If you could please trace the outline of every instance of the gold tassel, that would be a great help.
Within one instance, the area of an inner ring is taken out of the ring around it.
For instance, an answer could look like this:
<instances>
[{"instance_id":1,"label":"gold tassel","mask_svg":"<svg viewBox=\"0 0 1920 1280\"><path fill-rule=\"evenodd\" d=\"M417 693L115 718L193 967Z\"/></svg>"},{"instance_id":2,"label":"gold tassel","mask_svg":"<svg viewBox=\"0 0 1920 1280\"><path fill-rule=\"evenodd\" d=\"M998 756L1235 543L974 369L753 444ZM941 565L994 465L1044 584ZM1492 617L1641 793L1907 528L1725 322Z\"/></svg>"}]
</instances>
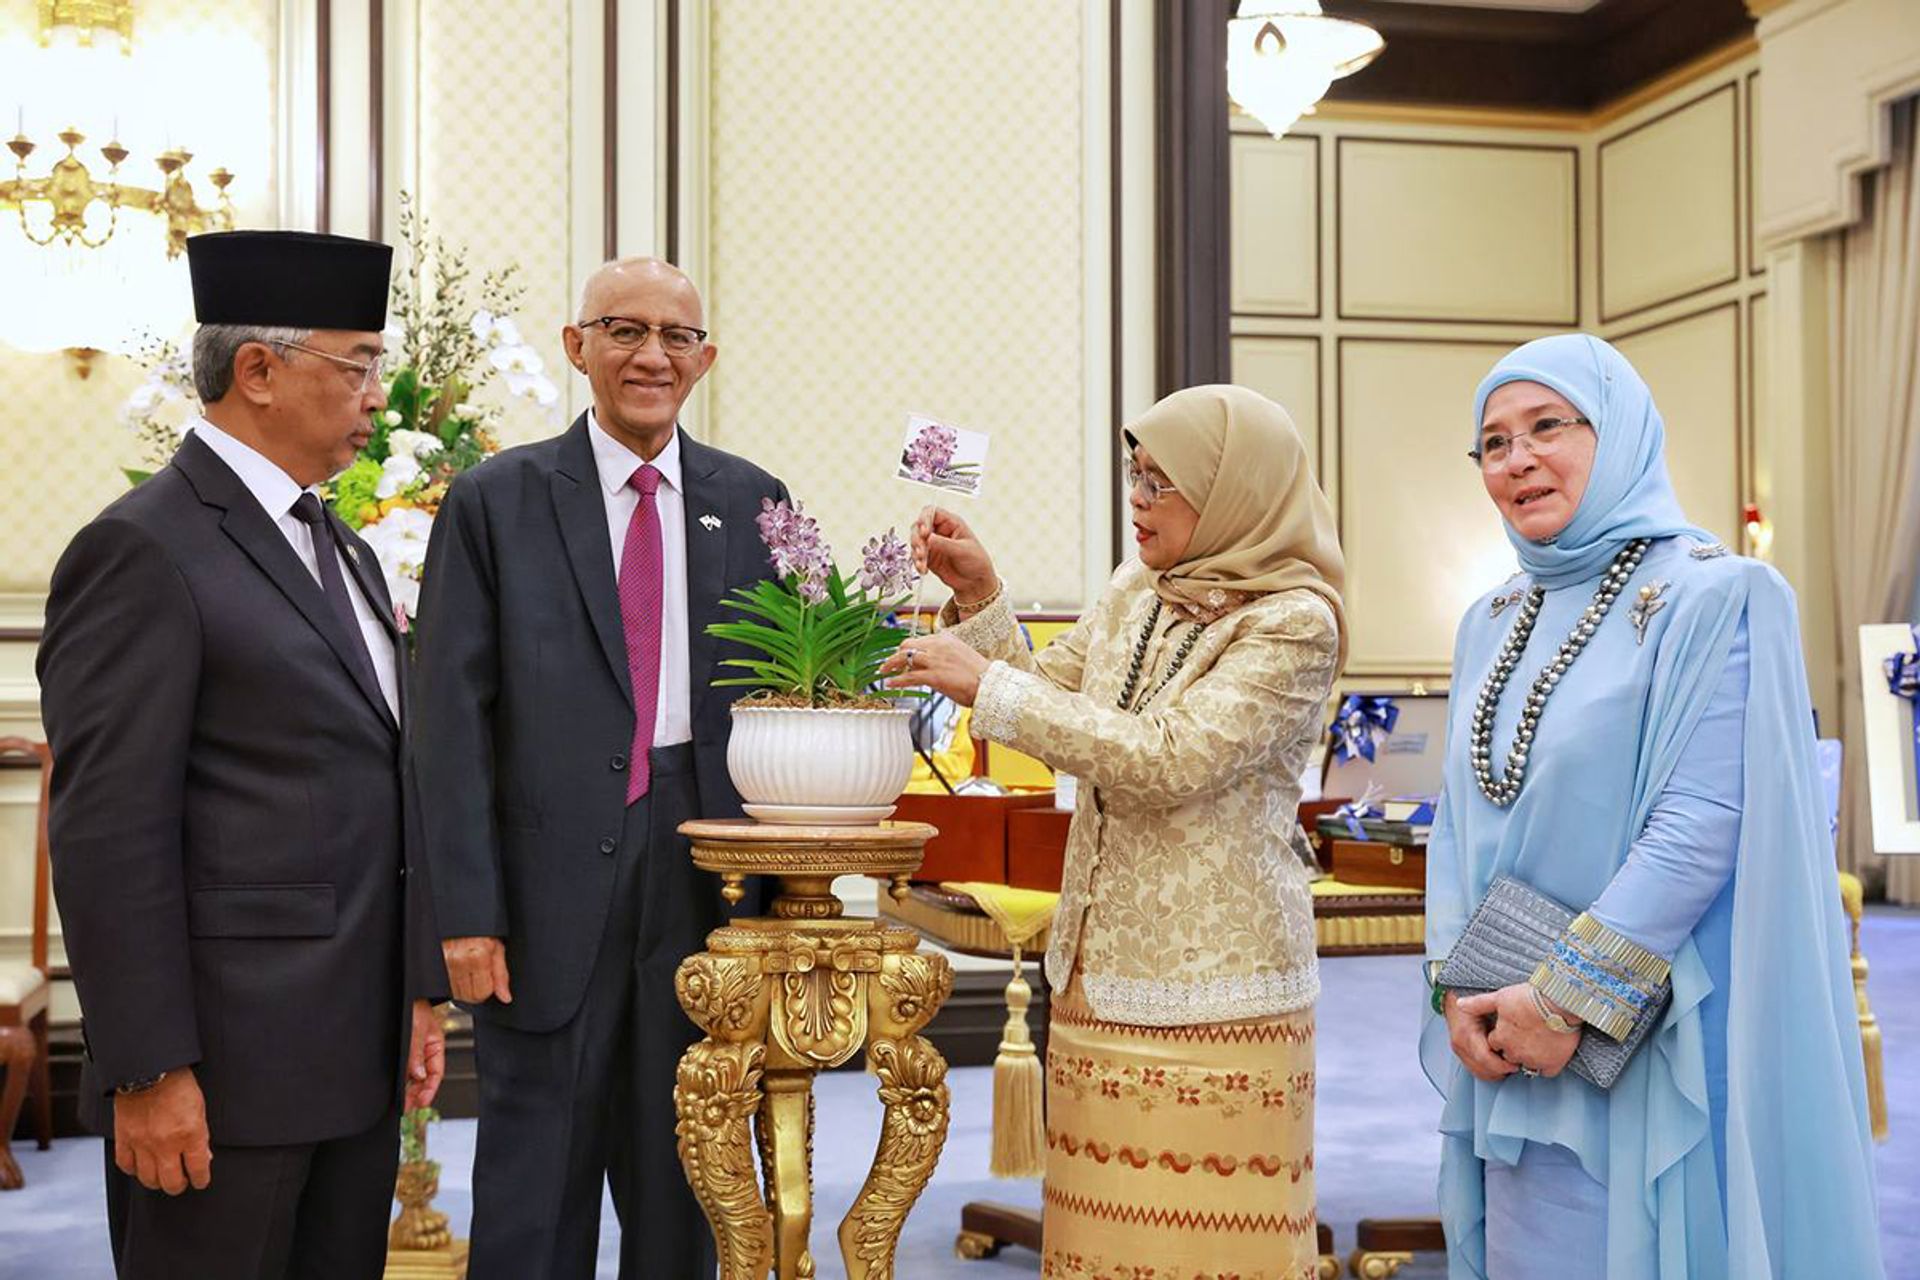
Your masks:
<instances>
[{"instance_id":1,"label":"gold tassel","mask_svg":"<svg viewBox=\"0 0 1920 1280\"><path fill-rule=\"evenodd\" d=\"M1871 1136L1875 1142L1885 1142L1890 1131L1885 1090L1882 1032L1868 1002L1867 989L1868 963L1859 944L1864 902L1863 885L1856 875L1842 871L1839 876L1843 906L1850 925L1850 965L1863 1050Z\"/></svg>"},{"instance_id":2,"label":"gold tassel","mask_svg":"<svg viewBox=\"0 0 1920 1280\"><path fill-rule=\"evenodd\" d=\"M1014 977L1005 989L1008 1015L994 1066L994 1095L990 1173L997 1178L1036 1178L1045 1175L1045 1137L1042 1105L1044 1074L1026 1019L1033 992L1024 977L1020 946L1013 946Z\"/></svg>"}]
</instances>

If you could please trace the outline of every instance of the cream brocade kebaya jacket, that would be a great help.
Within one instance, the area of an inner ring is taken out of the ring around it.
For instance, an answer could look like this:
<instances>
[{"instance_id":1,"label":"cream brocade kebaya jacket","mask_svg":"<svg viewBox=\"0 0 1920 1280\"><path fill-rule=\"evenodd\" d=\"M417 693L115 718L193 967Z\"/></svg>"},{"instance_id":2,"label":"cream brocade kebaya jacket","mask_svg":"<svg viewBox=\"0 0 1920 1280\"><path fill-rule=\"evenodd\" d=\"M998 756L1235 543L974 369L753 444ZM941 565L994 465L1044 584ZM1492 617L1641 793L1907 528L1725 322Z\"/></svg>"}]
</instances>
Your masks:
<instances>
[{"instance_id":1,"label":"cream brocade kebaya jacket","mask_svg":"<svg viewBox=\"0 0 1920 1280\"><path fill-rule=\"evenodd\" d=\"M1264 1017L1310 1006L1319 988L1308 874L1292 850L1303 766L1320 733L1337 661L1337 623L1324 600L1304 589L1258 597L1209 625L1178 673L1137 715L1117 708L1135 648L1155 599L1146 568L1132 559L1119 570L1093 610L1036 656L1028 651L1006 597L948 631L994 661L981 679L972 721L975 734L1033 755L1081 781L1045 971L1056 992L1077 972L1096 1018L1135 1025L1189 1025ZM1156 690L1191 626L1164 610L1142 666L1141 689Z\"/></svg>"}]
</instances>

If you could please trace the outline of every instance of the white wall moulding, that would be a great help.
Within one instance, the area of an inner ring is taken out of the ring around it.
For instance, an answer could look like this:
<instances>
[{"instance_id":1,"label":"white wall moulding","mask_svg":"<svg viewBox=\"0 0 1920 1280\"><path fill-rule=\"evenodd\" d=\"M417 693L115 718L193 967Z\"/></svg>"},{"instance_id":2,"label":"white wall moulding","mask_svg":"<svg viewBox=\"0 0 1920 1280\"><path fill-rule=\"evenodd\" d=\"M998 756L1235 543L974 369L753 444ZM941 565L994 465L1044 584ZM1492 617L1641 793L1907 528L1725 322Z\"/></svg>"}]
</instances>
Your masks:
<instances>
[{"instance_id":1,"label":"white wall moulding","mask_svg":"<svg viewBox=\"0 0 1920 1280\"><path fill-rule=\"evenodd\" d=\"M1339 407L1336 427L1342 479L1337 505L1348 570L1345 598L1351 635L1348 675L1437 675L1450 669L1455 628L1468 604L1515 572L1518 564L1467 450L1471 441L1470 414L1474 389L1491 366L1515 344L1508 341L1342 338L1337 345Z\"/></svg>"},{"instance_id":2,"label":"white wall moulding","mask_svg":"<svg viewBox=\"0 0 1920 1280\"><path fill-rule=\"evenodd\" d=\"M1912 0L1795 0L1764 13L1758 25L1762 69L1757 106L1759 129L1757 231L1763 249L1852 225L1860 213L1859 177L1888 163L1890 138L1887 110L1894 102L1920 91L1920 25Z\"/></svg>"},{"instance_id":3,"label":"white wall moulding","mask_svg":"<svg viewBox=\"0 0 1920 1280\"><path fill-rule=\"evenodd\" d=\"M1731 81L1601 140L1597 146L1599 312L1602 322L1617 321L1740 279L1739 144L1737 133L1738 88Z\"/></svg>"},{"instance_id":4,"label":"white wall moulding","mask_svg":"<svg viewBox=\"0 0 1920 1280\"><path fill-rule=\"evenodd\" d=\"M1339 319L1417 320L1573 326L1579 319L1579 184L1577 147L1343 136L1336 141L1337 298Z\"/></svg>"},{"instance_id":5,"label":"white wall moulding","mask_svg":"<svg viewBox=\"0 0 1920 1280\"><path fill-rule=\"evenodd\" d=\"M1757 110L1759 71L1754 69L1743 77L1741 95L1743 116L1742 139L1743 168L1742 173L1744 240L1747 256L1747 267L1750 275L1764 274L1765 258L1760 245L1756 220L1756 189L1759 184L1760 149L1757 140Z\"/></svg>"},{"instance_id":6,"label":"white wall moulding","mask_svg":"<svg viewBox=\"0 0 1920 1280\"><path fill-rule=\"evenodd\" d=\"M1240 133L1231 137L1231 243L1236 247L1231 260L1231 306L1233 313L1293 317L1317 317L1320 312L1320 275L1321 203L1319 190L1320 138L1309 135L1279 139Z\"/></svg>"},{"instance_id":7,"label":"white wall moulding","mask_svg":"<svg viewBox=\"0 0 1920 1280\"><path fill-rule=\"evenodd\" d=\"M1316 337L1289 337L1237 334L1231 340L1231 364L1233 381L1263 394L1286 408L1306 443L1316 475L1324 471L1321 380L1321 340Z\"/></svg>"},{"instance_id":8,"label":"white wall moulding","mask_svg":"<svg viewBox=\"0 0 1920 1280\"><path fill-rule=\"evenodd\" d=\"M1740 548L1746 450L1741 409L1745 388L1742 374L1740 305L1731 301L1701 311L1614 337L1615 344L1647 381L1666 425L1666 455L1676 494L1691 519L1732 547Z\"/></svg>"}]
</instances>

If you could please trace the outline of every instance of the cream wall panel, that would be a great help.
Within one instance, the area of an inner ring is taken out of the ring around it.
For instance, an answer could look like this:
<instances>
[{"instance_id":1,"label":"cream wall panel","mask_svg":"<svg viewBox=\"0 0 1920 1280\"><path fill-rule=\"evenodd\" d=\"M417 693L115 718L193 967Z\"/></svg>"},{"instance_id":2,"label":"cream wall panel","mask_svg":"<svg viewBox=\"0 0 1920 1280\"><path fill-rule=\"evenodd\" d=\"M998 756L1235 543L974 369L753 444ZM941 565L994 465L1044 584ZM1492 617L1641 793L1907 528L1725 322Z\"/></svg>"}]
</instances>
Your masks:
<instances>
[{"instance_id":1,"label":"cream wall panel","mask_svg":"<svg viewBox=\"0 0 1920 1280\"><path fill-rule=\"evenodd\" d=\"M1599 218L1600 311L1603 320L1611 320L1739 278L1736 121L1737 91L1729 83L1667 113L1601 141L1597 147Z\"/></svg>"},{"instance_id":2,"label":"cream wall panel","mask_svg":"<svg viewBox=\"0 0 1920 1280\"><path fill-rule=\"evenodd\" d=\"M908 411L919 410L992 435L984 499L957 503L985 539L1018 601L1077 604L1084 598L1083 532L1090 523L1082 482L1086 407L1084 209L1107 193L1087 191L1083 176L1082 59L1107 56L1105 41L1090 49L1080 4L915 4L911 22L882 0L808 0L776 6L719 0L709 8L709 319L722 355L708 381L709 434L716 444L767 465L817 517L844 562L871 533L907 523L932 493L891 479Z\"/></svg>"},{"instance_id":3,"label":"cream wall panel","mask_svg":"<svg viewBox=\"0 0 1920 1280\"><path fill-rule=\"evenodd\" d=\"M1615 340L1615 344L1647 381L1665 423L1667 462L1677 496L1690 519L1733 547L1739 547L1743 445L1739 412L1742 394L1738 305L1731 303Z\"/></svg>"},{"instance_id":4,"label":"cream wall panel","mask_svg":"<svg viewBox=\"0 0 1920 1280\"><path fill-rule=\"evenodd\" d=\"M1541 147L1342 138L1337 142L1340 317L1344 319L1422 319L1571 325L1577 318L1578 197L1577 152L1573 147Z\"/></svg>"},{"instance_id":5,"label":"cream wall panel","mask_svg":"<svg viewBox=\"0 0 1920 1280\"><path fill-rule=\"evenodd\" d=\"M1474 387L1511 344L1495 342L1346 339L1339 344L1341 492L1338 505L1348 570L1346 600L1351 636L1350 674L1444 673L1449 669L1456 625L1468 604L1516 571L1516 559L1466 450L1472 438L1468 422Z\"/></svg>"},{"instance_id":6,"label":"cream wall panel","mask_svg":"<svg viewBox=\"0 0 1920 1280\"><path fill-rule=\"evenodd\" d=\"M420 0L417 37L418 201L437 233L467 247L476 280L486 271L517 263L526 293L516 317L523 336L539 353L556 385L577 395L584 384L565 362L559 331L572 318L576 199L598 200L598 192L576 193L573 177L573 67L570 55L576 6L568 0L489 0L485 20L478 20L471 5L452 0ZM502 441L511 444L552 435L566 425L565 409L542 410L495 383L481 397L506 407Z\"/></svg>"},{"instance_id":7,"label":"cream wall panel","mask_svg":"<svg viewBox=\"0 0 1920 1280\"><path fill-rule=\"evenodd\" d=\"M1230 140L1231 206L1231 309L1236 313L1316 317L1319 312L1319 139L1304 135L1276 140L1266 135L1234 134Z\"/></svg>"},{"instance_id":8,"label":"cream wall panel","mask_svg":"<svg viewBox=\"0 0 1920 1280\"><path fill-rule=\"evenodd\" d=\"M44 593L54 564L75 531L127 487L119 467L136 462L134 438L119 425L118 408L142 377L134 362L114 355L97 359L90 380L75 378L65 355L28 354L0 347L0 440L4 440L7 462L0 470L0 592ZM147 0L138 7L135 31L135 62L162 68L206 65L210 57L221 67L218 76L158 74L166 100L120 123L123 140L136 152L126 169L144 183L154 176L150 155L170 138L187 143L198 157L190 172L203 199L212 196L203 174L223 163L238 175L231 190L240 226L273 225L277 204L275 150L278 22L274 0ZM38 20L34 4L0 4L0 58L33 57ZM32 305L34 285L20 298L12 287L0 286L7 306ZM34 102L22 105L28 130L41 133ZM15 100L0 88L10 135ZM17 222L0 218L0 236L17 238ZM176 273L180 290L189 288L183 268Z\"/></svg>"},{"instance_id":9,"label":"cream wall panel","mask_svg":"<svg viewBox=\"0 0 1920 1280\"><path fill-rule=\"evenodd\" d=\"M1316 473L1321 470L1320 341L1314 338L1237 335L1231 339L1232 381L1257 391L1285 407L1306 443Z\"/></svg>"}]
</instances>

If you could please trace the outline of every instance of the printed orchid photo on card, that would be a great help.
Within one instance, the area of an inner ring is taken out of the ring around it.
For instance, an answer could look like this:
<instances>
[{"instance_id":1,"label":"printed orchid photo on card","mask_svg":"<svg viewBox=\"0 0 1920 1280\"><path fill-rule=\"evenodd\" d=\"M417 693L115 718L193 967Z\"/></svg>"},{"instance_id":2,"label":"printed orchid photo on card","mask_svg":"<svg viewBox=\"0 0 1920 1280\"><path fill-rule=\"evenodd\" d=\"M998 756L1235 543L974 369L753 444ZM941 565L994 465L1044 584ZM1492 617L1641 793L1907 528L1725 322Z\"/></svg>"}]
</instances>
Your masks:
<instances>
[{"instance_id":1,"label":"printed orchid photo on card","mask_svg":"<svg viewBox=\"0 0 1920 1280\"><path fill-rule=\"evenodd\" d=\"M982 493L988 437L985 433L969 431L921 414L909 413L896 477L910 482L976 498Z\"/></svg>"}]
</instances>

